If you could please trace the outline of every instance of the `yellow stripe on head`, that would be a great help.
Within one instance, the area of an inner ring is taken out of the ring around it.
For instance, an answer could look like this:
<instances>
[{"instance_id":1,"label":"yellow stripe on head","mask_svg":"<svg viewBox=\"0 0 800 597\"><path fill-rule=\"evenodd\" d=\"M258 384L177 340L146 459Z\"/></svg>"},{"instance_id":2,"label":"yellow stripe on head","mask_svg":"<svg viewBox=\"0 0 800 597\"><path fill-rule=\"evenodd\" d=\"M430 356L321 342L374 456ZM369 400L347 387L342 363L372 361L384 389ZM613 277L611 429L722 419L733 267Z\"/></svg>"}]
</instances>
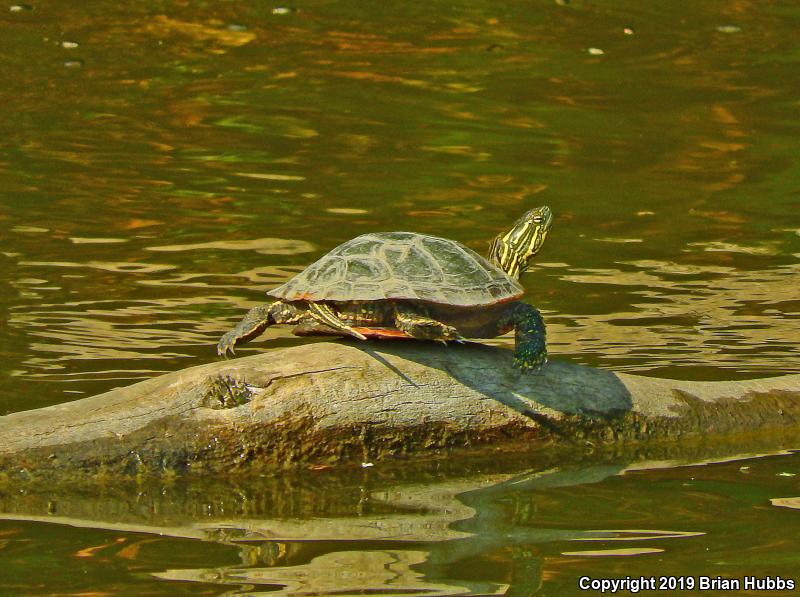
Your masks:
<instances>
[{"instance_id":1,"label":"yellow stripe on head","mask_svg":"<svg viewBox=\"0 0 800 597\"><path fill-rule=\"evenodd\" d=\"M524 214L510 229L493 240L489 250L489 260L497 265L513 278L518 278L527 267L529 259L539 251L552 224L552 213L547 206L541 206L533 209Z\"/></svg>"}]
</instances>

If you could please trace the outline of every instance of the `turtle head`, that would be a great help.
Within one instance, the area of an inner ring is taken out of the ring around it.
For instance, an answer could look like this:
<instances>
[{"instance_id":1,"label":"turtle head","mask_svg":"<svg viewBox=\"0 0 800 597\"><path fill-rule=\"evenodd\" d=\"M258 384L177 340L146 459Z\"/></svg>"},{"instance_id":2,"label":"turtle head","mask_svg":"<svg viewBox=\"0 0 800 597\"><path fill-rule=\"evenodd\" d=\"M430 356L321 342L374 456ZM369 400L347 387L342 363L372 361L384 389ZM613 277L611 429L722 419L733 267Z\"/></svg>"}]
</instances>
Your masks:
<instances>
[{"instance_id":1,"label":"turtle head","mask_svg":"<svg viewBox=\"0 0 800 597\"><path fill-rule=\"evenodd\" d=\"M488 259L507 273L510 277L517 279L527 269L529 259L539 251L551 226L553 217L550 209L546 206L540 206L527 212L508 230L497 236L492 242L489 250Z\"/></svg>"}]
</instances>

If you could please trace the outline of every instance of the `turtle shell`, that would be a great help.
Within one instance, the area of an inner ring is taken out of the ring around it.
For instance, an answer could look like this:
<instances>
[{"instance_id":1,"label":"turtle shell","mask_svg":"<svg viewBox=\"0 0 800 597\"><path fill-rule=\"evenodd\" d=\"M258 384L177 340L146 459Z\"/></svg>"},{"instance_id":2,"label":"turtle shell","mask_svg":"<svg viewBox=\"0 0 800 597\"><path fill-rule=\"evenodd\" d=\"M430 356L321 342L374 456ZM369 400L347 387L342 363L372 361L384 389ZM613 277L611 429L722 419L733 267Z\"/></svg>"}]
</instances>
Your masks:
<instances>
[{"instance_id":1,"label":"turtle shell","mask_svg":"<svg viewBox=\"0 0 800 597\"><path fill-rule=\"evenodd\" d=\"M341 244L286 283L268 292L270 296L288 301L353 301L414 300L459 307L484 306L520 298L524 292L522 286L499 268L472 250L455 241L421 234L406 232L367 233Z\"/></svg>"}]
</instances>

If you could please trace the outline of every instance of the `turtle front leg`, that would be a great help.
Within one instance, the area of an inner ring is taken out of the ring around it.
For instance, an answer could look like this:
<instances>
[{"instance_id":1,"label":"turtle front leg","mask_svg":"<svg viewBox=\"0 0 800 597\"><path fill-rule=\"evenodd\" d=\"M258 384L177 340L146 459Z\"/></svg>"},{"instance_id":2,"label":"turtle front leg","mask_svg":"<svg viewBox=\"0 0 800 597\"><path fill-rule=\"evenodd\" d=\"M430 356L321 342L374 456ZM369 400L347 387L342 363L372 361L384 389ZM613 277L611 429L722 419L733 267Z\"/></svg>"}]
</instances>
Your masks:
<instances>
[{"instance_id":1,"label":"turtle front leg","mask_svg":"<svg viewBox=\"0 0 800 597\"><path fill-rule=\"evenodd\" d=\"M223 335L217 345L217 353L221 356L235 353L234 349L237 345L245 343L260 335L268 326L276 324L289 324L298 323L307 313L290 304L279 300L272 303L256 306L246 313L243 319L238 323L234 329Z\"/></svg>"},{"instance_id":2,"label":"turtle front leg","mask_svg":"<svg viewBox=\"0 0 800 597\"><path fill-rule=\"evenodd\" d=\"M540 312L530 304L518 301L511 303L498 320L498 327L501 332L513 326L515 330L516 351L513 365L525 372L537 372L547 361L546 338L546 330Z\"/></svg>"},{"instance_id":3,"label":"turtle front leg","mask_svg":"<svg viewBox=\"0 0 800 597\"><path fill-rule=\"evenodd\" d=\"M418 339L443 341L454 340L462 340L461 336L455 328L430 317L419 307L413 308L404 304L398 304L395 308L395 326L400 330L412 337Z\"/></svg>"}]
</instances>

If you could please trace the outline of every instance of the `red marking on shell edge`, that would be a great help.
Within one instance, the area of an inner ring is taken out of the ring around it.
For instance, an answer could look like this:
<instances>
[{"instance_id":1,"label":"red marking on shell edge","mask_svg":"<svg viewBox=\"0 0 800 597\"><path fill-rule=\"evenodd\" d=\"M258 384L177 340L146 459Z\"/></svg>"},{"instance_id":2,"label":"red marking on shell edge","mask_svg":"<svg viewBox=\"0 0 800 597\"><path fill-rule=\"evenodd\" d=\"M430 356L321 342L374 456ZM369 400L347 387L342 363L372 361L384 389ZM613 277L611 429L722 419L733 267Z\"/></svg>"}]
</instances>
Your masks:
<instances>
[{"instance_id":1,"label":"red marking on shell edge","mask_svg":"<svg viewBox=\"0 0 800 597\"><path fill-rule=\"evenodd\" d=\"M510 302L517 301L523 297L525 293L520 293L520 294L507 297L501 299L495 302L486 306L497 305L502 304Z\"/></svg>"},{"instance_id":2,"label":"red marking on shell edge","mask_svg":"<svg viewBox=\"0 0 800 597\"><path fill-rule=\"evenodd\" d=\"M400 330L385 328L377 328L353 327L354 330L369 338L413 339L412 337Z\"/></svg>"}]
</instances>

